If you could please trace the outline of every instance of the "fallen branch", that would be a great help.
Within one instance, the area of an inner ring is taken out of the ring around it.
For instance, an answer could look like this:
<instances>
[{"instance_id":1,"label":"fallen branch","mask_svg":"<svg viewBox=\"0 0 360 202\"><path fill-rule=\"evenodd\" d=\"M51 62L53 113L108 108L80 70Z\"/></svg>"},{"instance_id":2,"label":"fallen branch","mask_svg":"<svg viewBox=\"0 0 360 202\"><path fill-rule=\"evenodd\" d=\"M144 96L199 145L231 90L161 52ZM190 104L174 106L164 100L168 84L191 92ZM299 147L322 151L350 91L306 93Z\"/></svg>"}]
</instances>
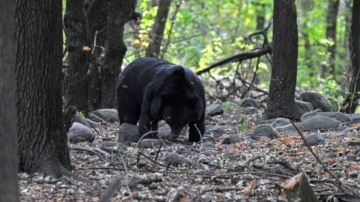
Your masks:
<instances>
[{"instance_id":1,"label":"fallen branch","mask_svg":"<svg viewBox=\"0 0 360 202\"><path fill-rule=\"evenodd\" d=\"M263 48L256 51L248 52L243 53L239 54L226 58L211 65L204 69L197 72L195 73L198 75L208 72L212 69L219 66L229 63L233 62L237 62L262 56L263 55L269 54L272 53L272 48L269 46L267 46Z\"/></svg>"}]
</instances>

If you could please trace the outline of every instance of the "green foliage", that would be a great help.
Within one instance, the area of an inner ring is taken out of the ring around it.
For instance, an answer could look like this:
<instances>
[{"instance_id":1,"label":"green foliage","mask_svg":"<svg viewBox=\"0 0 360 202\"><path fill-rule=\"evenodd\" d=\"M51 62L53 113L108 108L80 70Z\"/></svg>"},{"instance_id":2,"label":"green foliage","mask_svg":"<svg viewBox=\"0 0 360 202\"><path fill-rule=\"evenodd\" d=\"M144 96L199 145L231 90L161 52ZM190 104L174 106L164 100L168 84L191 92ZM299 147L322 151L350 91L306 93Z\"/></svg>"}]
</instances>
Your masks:
<instances>
[{"instance_id":1,"label":"green foliage","mask_svg":"<svg viewBox=\"0 0 360 202\"><path fill-rule=\"evenodd\" d=\"M170 8L162 43L163 47L168 43L164 59L190 67L195 71L201 70L213 63L236 54L252 51L257 48L261 48L263 37L257 37L258 46L249 42L248 36L257 31L257 15L263 15L265 19L264 27L271 23L273 12L273 0L244 0L240 1L230 0L219 1L215 0L201 1L203 0L182 1L179 10L175 13L178 0L174 0ZM304 90L315 90L328 95L332 100L333 105L338 106L341 102L349 81L343 78L349 78L347 55L347 33L346 28L350 11L345 5L345 1L340 1L337 28L335 70L325 78L321 77L322 66L329 65L329 53L326 48L334 45L334 41L327 39L325 35L326 27L325 19L327 10L327 2L320 0L296 0L299 37L297 86ZM137 9L142 15L141 24L134 26L126 26L125 39L128 49L123 64L127 65L137 57L145 56L145 52L150 42L150 34L157 12L157 7L151 6L152 0L138 0ZM262 59L259 64L258 73L260 82L258 86L262 88L268 88L270 82L271 64L268 60ZM233 63L211 70L215 77L229 77L234 76L234 69L237 64ZM248 76L248 72L254 71L255 60L242 62L241 71L244 76ZM272 40L272 27L267 33L270 43ZM64 14L67 0L62 0ZM202 78L209 79L207 74ZM175 16L174 21L170 21ZM63 32L64 40L66 36Z\"/></svg>"},{"instance_id":2,"label":"green foliage","mask_svg":"<svg viewBox=\"0 0 360 202\"><path fill-rule=\"evenodd\" d=\"M335 80L329 80L326 85L323 89L323 91L327 96L330 103L335 111L339 111L341 109L342 105L344 99L348 96L349 92L344 91L336 82Z\"/></svg>"}]
</instances>

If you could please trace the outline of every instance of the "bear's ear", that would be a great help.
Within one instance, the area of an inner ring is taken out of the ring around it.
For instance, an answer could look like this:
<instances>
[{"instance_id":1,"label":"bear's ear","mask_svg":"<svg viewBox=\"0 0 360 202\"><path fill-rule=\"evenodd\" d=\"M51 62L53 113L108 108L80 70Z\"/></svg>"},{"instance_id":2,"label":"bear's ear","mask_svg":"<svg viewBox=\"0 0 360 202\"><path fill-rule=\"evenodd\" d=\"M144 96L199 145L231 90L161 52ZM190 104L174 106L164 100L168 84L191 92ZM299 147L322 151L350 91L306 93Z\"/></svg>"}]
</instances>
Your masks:
<instances>
[{"instance_id":1,"label":"bear's ear","mask_svg":"<svg viewBox=\"0 0 360 202\"><path fill-rule=\"evenodd\" d=\"M150 109L152 117L156 119L159 117L159 114L162 107L162 99L158 96L157 96L153 98L151 102L151 107Z\"/></svg>"},{"instance_id":2,"label":"bear's ear","mask_svg":"<svg viewBox=\"0 0 360 202\"><path fill-rule=\"evenodd\" d=\"M184 67L183 67L179 65L176 65L172 67L170 71L171 71L170 74L171 75L170 78L174 79L179 78L183 78L185 76L185 72Z\"/></svg>"}]
</instances>

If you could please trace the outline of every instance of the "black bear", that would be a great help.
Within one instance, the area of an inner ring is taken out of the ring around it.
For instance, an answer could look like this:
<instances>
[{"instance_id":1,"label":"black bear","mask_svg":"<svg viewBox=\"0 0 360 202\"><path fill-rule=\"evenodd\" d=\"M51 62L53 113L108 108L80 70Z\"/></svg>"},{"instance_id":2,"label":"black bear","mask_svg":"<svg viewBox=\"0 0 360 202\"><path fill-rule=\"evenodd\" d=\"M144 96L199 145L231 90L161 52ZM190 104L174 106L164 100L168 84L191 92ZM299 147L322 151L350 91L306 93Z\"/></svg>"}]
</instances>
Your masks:
<instances>
[{"instance_id":1,"label":"black bear","mask_svg":"<svg viewBox=\"0 0 360 202\"><path fill-rule=\"evenodd\" d=\"M189 125L189 141L194 142L199 142L205 131L205 127L204 123L206 102L205 97L205 90L200 80L193 71L183 66L173 64L167 61L155 58L146 57L136 59L125 68L120 77L116 87L118 111L120 124L127 123L136 125L139 120L139 134L142 135L150 131L156 131L158 128L158 121L163 120L170 126L171 130L172 139L176 139L179 135L182 128L187 124ZM144 138L154 138L155 134L149 134Z\"/></svg>"}]
</instances>

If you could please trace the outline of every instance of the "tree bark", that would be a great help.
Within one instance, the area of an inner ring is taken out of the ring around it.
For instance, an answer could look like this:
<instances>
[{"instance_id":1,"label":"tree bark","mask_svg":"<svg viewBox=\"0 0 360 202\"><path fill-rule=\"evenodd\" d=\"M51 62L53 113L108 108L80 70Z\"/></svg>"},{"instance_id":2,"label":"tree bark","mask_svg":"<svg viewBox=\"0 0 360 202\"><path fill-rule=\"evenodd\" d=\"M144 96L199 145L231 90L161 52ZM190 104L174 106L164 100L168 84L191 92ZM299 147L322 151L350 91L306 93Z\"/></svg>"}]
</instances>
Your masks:
<instances>
[{"instance_id":1,"label":"tree bark","mask_svg":"<svg viewBox=\"0 0 360 202\"><path fill-rule=\"evenodd\" d=\"M272 70L269 91L269 96L267 104L267 108L264 115L264 118L274 118L281 117L288 118L292 120L299 120L303 112L295 103L294 97L296 84L297 70L298 44L298 37L296 9L294 0L282 1L274 0L273 29L273 51Z\"/></svg>"},{"instance_id":2,"label":"tree bark","mask_svg":"<svg viewBox=\"0 0 360 202\"><path fill-rule=\"evenodd\" d=\"M66 44L68 52L68 76L66 77L67 81L67 105L71 105L75 106L78 110L84 112L86 115L89 110L88 103L88 79L87 75L88 69L88 52L84 51L84 47L89 45L88 42L88 37L87 33L88 29L88 24L85 12L85 4L84 0L66 0L66 12L64 18L65 31L67 36L66 40Z\"/></svg>"},{"instance_id":3,"label":"tree bark","mask_svg":"<svg viewBox=\"0 0 360 202\"><path fill-rule=\"evenodd\" d=\"M0 201L19 201L19 194L17 176L17 148L16 139L17 135L16 126L15 90L16 86L15 67L15 39L13 35L14 30L15 2L11 0L2 0L0 3L0 50L0 103L0 165Z\"/></svg>"},{"instance_id":4,"label":"tree bark","mask_svg":"<svg viewBox=\"0 0 360 202\"><path fill-rule=\"evenodd\" d=\"M172 0L160 0L158 8L157 14L153 28L150 35L151 39L149 46L146 52L146 56L149 57L158 57L160 53L161 44L164 34L165 27Z\"/></svg>"},{"instance_id":5,"label":"tree bark","mask_svg":"<svg viewBox=\"0 0 360 202\"><path fill-rule=\"evenodd\" d=\"M95 110L100 108L101 98L101 79L99 70L102 56L101 55L105 51L101 48L105 48L106 34L106 30L108 22L109 12L108 5L106 0L93 0L89 6L86 13L89 25L88 28L88 33L89 39L92 45L93 49L91 53L91 60L89 67L90 71L89 78L88 94L89 100L89 107L91 111Z\"/></svg>"},{"instance_id":6,"label":"tree bark","mask_svg":"<svg viewBox=\"0 0 360 202\"><path fill-rule=\"evenodd\" d=\"M352 74L350 83L349 90L351 94L347 97L343 104L342 112L349 113L354 113L359 102L357 101L360 97L359 93L356 93L360 91L360 38L360 1L354 0L353 2L351 28L349 43L350 54L351 64L351 70Z\"/></svg>"},{"instance_id":7,"label":"tree bark","mask_svg":"<svg viewBox=\"0 0 360 202\"><path fill-rule=\"evenodd\" d=\"M326 18L326 37L327 39L332 41L334 45L327 46L327 50L330 54L329 60L329 64L327 65L323 65L321 74L323 78L329 74L330 71L332 75L336 75L335 66L335 62L336 42L336 33L337 19L339 4L339 0L329 0Z\"/></svg>"},{"instance_id":8,"label":"tree bark","mask_svg":"<svg viewBox=\"0 0 360 202\"><path fill-rule=\"evenodd\" d=\"M105 54L104 62L101 68L101 102L100 107L105 108L113 108L116 106L115 93L115 87L121 72L121 67L123 58L127 50L127 48L123 40L124 25L134 11L136 5L136 1L132 0L121 1L115 0L108 0L109 12L109 17L107 29L107 36L105 48L106 49Z\"/></svg>"},{"instance_id":9,"label":"tree bark","mask_svg":"<svg viewBox=\"0 0 360 202\"><path fill-rule=\"evenodd\" d=\"M36 2L24 0L17 0L16 3L15 15L16 25L15 33L17 41L16 60L17 87L16 92L16 101L18 121L17 125L18 133L19 155L19 170L27 173L41 172L56 177L60 177L64 168L70 170L70 160L67 142L67 135L64 131L62 109L62 91L61 87L62 75L62 6L61 1L53 0L44 0Z\"/></svg>"}]
</instances>

